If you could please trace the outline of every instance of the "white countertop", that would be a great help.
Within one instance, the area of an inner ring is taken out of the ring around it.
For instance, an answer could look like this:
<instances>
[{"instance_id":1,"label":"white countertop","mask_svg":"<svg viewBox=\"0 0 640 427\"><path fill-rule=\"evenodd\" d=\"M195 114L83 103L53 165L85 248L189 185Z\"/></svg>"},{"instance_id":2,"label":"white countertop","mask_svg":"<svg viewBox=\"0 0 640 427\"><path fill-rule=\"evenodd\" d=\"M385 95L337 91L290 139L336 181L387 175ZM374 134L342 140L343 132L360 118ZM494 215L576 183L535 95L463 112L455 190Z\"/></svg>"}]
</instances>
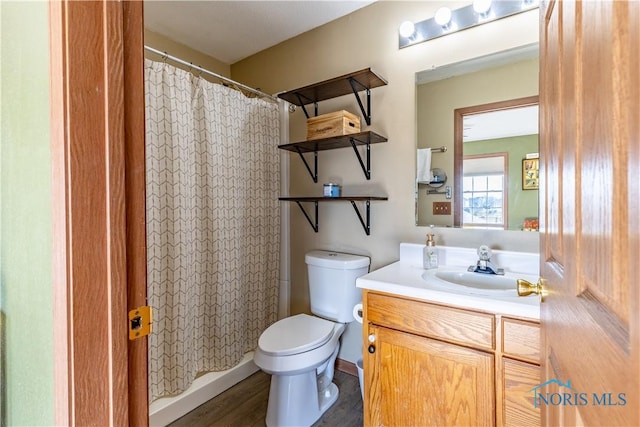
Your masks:
<instances>
[{"instance_id":1,"label":"white countertop","mask_svg":"<svg viewBox=\"0 0 640 427\"><path fill-rule=\"evenodd\" d=\"M395 295L448 305L454 307L471 309L528 319L539 320L540 316L539 298L535 295L524 297L519 297L514 286L513 290L489 290L479 289L453 284L435 277L437 271L465 271L466 259L457 264L453 263L431 270L424 270L421 265L416 265L415 258L405 257L401 248L401 260L367 274L357 279L356 284L359 288L379 291ZM507 270L504 277L516 279L521 278L534 283L538 281L538 275L532 270L521 273ZM441 251L446 252L448 248L441 248ZM412 245L418 247L424 245Z\"/></svg>"}]
</instances>

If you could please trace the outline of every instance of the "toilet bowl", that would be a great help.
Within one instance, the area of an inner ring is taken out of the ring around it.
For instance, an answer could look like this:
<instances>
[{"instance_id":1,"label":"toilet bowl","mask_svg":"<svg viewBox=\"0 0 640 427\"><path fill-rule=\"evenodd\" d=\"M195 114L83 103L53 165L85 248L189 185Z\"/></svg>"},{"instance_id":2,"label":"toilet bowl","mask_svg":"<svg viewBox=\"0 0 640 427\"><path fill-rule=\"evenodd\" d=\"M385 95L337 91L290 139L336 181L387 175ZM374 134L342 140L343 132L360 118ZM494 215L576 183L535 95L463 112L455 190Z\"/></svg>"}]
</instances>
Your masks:
<instances>
[{"instance_id":1,"label":"toilet bowl","mask_svg":"<svg viewBox=\"0 0 640 427\"><path fill-rule=\"evenodd\" d=\"M346 324L353 320L352 308L361 298L361 292L355 285L355 279L368 271L369 257L323 251L312 251L306 255L305 260L308 266L311 306L311 311L316 315L300 314L280 320L267 328L260 337L254 355L254 361L258 367L272 376L266 420L266 426L311 426L337 400L339 392L337 386L332 383L335 362L340 346L340 338L346 328Z\"/></svg>"},{"instance_id":2,"label":"toilet bowl","mask_svg":"<svg viewBox=\"0 0 640 427\"><path fill-rule=\"evenodd\" d=\"M339 392L336 385L331 383L333 376L333 369L339 348L339 339L345 328L344 324L332 322L304 314L300 314L282 320L270 326L260 338L259 345L254 354L254 362L265 372L272 375L266 422L267 426L304 426L313 424L337 400ZM307 325L310 329L308 334L294 334L288 329L293 326L298 332Z\"/></svg>"},{"instance_id":3,"label":"toilet bowl","mask_svg":"<svg viewBox=\"0 0 640 427\"><path fill-rule=\"evenodd\" d=\"M300 314L286 318L271 325L260 337L254 360L264 372L274 375L284 374L292 375L313 369L323 364L331 357L339 343L339 339L345 328L345 324L333 322L305 314Z\"/></svg>"}]
</instances>

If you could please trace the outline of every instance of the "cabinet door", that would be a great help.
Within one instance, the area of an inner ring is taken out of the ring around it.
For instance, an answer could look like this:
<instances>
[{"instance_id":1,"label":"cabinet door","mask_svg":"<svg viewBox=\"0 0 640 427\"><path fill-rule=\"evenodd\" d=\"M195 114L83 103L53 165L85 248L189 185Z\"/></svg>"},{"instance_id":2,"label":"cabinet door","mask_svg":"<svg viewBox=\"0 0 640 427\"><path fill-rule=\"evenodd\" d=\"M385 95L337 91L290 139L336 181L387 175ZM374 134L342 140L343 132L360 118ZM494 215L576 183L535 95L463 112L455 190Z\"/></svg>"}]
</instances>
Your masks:
<instances>
[{"instance_id":1,"label":"cabinet door","mask_svg":"<svg viewBox=\"0 0 640 427\"><path fill-rule=\"evenodd\" d=\"M512 360L507 358L503 358L503 392L504 399L503 412L503 419L506 426L540 426L540 409L535 407L533 396L531 390L540 383L540 367L533 364Z\"/></svg>"},{"instance_id":2,"label":"cabinet door","mask_svg":"<svg viewBox=\"0 0 640 427\"><path fill-rule=\"evenodd\" d=\"M381 426L424 426L428 425L447 426L486 426L494 424L495 405L494 396L493 355L480 351L382 327L369 325L369 333L375 336L374 353L367 353L366 382L365 425Z\"/></svg>"}]
</instances>

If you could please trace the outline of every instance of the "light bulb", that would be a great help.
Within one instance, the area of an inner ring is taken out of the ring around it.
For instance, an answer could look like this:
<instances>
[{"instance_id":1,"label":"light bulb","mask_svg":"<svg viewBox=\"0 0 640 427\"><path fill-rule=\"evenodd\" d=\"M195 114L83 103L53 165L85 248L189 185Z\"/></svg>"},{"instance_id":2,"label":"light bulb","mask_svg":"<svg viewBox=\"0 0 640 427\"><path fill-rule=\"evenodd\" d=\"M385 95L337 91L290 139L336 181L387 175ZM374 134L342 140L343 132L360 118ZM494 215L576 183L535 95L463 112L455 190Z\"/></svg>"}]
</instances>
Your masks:
<instances>
[{"instance_id":1,"label":"light bulb","mask_svg":"<svg viewBox=\"0 0 640 427\"><path fill-rule=\"evenodd\" d=\"M434 19L436 23L443 27L447 27L451 20L452 14L451 10L447 7L441 7L436 11Z\"/></svg>"},{"instance_id":2,"label":"light bulb","mask_svg":"<svg viewBox=\"0 0 640 427\"><path fill-rule=\"evenodd\" d=\"M407 38L412 36L415 32L415 26L413 22L409 21L405 21L400 25L399 29L399 33L402 37Z\"/></svg>"},{"instance_id":3,"label":"light bulb","mask_svg":"<svg viewBox=\"0 0 640 427\"><path fill-rule=\"evenodd\" d=\"M475 12L481 15L486 15L489 10L490 10L492 1L490 0L474 0L473 3L473 8Z\"/></svg>"}]
</instances>

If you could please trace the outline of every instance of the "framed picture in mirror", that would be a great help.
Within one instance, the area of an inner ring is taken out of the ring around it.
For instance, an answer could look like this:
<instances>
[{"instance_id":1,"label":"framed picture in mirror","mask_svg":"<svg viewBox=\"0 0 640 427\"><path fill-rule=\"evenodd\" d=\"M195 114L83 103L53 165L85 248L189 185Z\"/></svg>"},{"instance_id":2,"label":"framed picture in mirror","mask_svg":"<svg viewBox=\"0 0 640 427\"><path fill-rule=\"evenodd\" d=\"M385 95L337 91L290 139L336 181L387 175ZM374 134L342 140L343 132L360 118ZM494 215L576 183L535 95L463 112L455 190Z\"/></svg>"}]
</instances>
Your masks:
<instances>
[{"instance_id":1,"label":"framed picture in mirror","mask_svg":"<svg viewBox=\"0 0 640 427\"><path fill-rule=\"evenodd\" d=\"M539 158L533 158L531 159L522 159L522 186L523 190L538 190L539 186Z\"/></svg>"}]
</instances>

